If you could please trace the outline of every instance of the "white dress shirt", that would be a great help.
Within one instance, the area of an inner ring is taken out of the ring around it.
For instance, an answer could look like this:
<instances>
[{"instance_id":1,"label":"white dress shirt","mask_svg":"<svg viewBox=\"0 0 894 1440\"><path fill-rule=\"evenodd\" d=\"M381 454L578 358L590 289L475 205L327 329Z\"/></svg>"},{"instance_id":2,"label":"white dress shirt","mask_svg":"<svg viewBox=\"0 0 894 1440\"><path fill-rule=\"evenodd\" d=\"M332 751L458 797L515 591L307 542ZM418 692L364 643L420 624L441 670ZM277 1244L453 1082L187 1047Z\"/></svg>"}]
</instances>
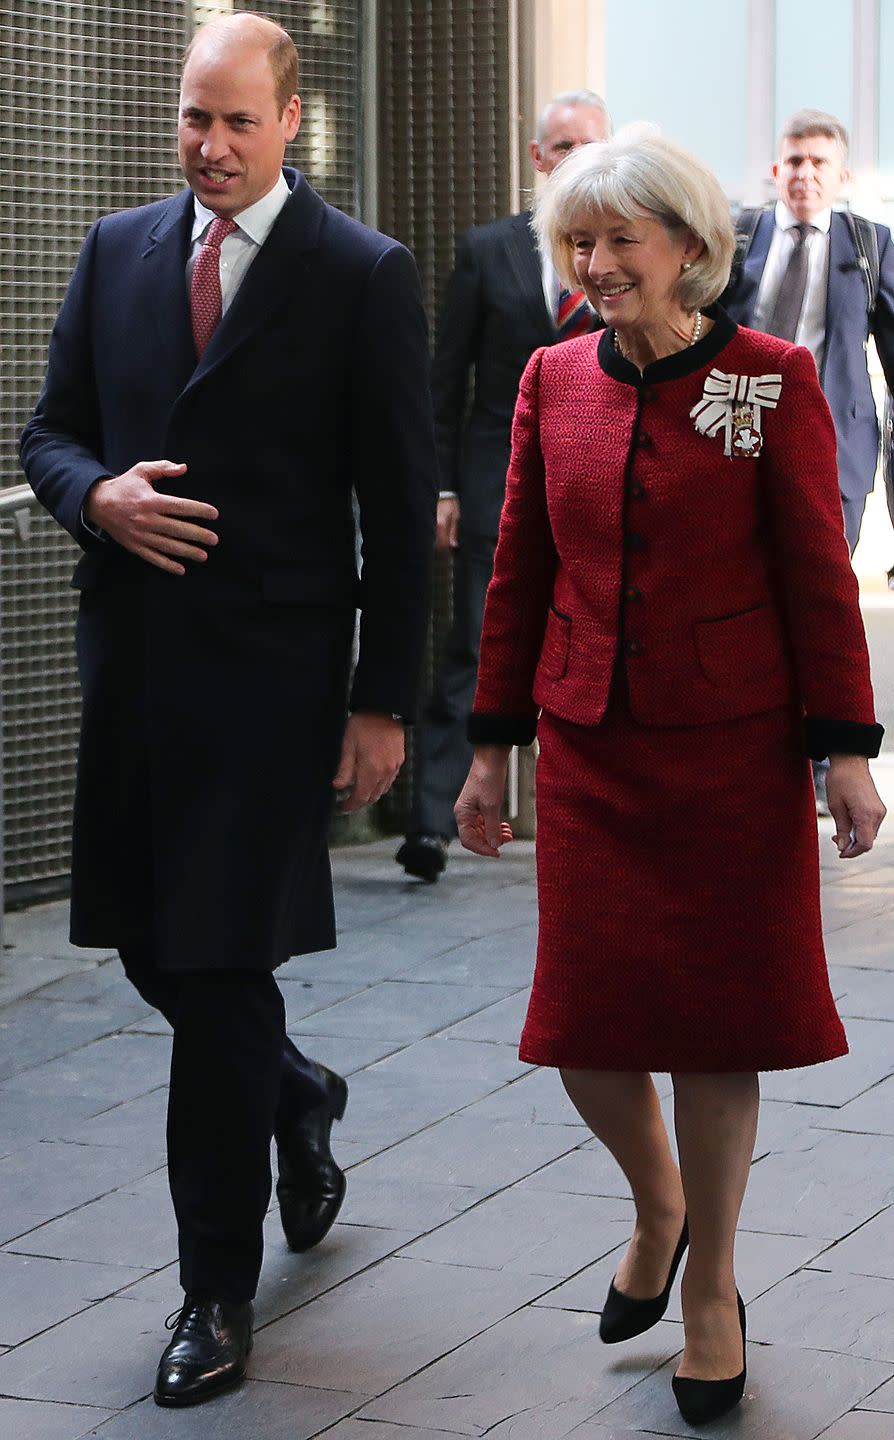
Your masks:
<instances>
[{"instance_id":1,"label":"white dress shirt","mask_svg":"<svg viewBox=\"0 0 894 1440\"><path fill-rule=\"evenodd\" d=\"M281 172L276 184L266 195L234 217L237 228L222 241L220 248L220 275L222 302L222 316L226 313L250 265L260 249L291 192L284 176ZM195 216L192 229L192 242L186 266L187 293L190 293L192 273L196 257L201 248L206 231L217 216L194 197Z\"/></svg>"},{"instance_id":2,"label":"white dress shirt","mask_svg":"<svg viewBox=\"0 0 894 1440\"><path fill-rule=\"evenodd\" d=\"M814 217L810 223L816 227L816 232L809 235L805 243L808 249L808 267L806 289L794 342L809 349L814 357L818 373L821 369L825 343L825 324L828 290L829 238L832 210L827 209ZM783 202L778 201L775 208L774 230L758 291L753 328L764 330L774 308L776 300L793 248L792 230L799 222Z\"/></svg>"}]
</instances>

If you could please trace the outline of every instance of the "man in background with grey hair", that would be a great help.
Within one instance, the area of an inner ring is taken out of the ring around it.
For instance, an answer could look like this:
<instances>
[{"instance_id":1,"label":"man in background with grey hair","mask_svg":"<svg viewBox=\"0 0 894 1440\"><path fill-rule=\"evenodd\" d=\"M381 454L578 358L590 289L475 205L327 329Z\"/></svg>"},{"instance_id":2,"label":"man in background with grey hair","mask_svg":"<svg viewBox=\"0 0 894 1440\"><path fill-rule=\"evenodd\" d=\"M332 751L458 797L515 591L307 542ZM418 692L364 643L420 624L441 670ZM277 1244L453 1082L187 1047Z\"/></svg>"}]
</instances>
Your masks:
<instances>
[{"instance_id":1,"label":"man in background with grey hair","mask_svg":"<svg viewBox=\"0 0 894 1440\"><path fill-rule=\"evenodd\" d=\"M491 574L510 449L510 431L520 376L534 349L582 334L601 324L580 291L563 291L550 259L539 255L530 225L530 210L470 229L460 242L439 325L432 374L440 486L436 548L454 551L454 615L444 659L415 737L414 797L408 834L396 857L407 873L432 883L445 869L448 840L456 833L452 808L469 768L472 752L465 733L474 695L485 595ZM607 139L612 129L604 101L591 90L560 93L545 107L529 149L534 169L548 176L569 152L584 144ZM468 405L470 370L473 374L473 396Z\"/></svg>"}]
</instances>

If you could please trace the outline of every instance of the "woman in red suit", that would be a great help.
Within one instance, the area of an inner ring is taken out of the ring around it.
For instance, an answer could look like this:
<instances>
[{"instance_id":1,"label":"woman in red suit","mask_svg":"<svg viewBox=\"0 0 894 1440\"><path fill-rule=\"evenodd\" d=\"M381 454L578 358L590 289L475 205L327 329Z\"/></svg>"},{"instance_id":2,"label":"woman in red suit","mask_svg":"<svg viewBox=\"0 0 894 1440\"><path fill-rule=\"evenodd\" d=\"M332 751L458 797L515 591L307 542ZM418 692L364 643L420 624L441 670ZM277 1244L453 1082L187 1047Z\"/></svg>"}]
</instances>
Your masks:
<instances>
[{"instance_id":1,"label":"woman in red suit","mask_svg":"<svg viewBox=\"0 0 894 1440\"><path fill-rule=\"evenodd\" d=\"M489 589L471 734L476 756L455 812L464 846L493 857L508 834L499 819L509 748L539 738L537 863L540 921L537 967L519 1054L531 1063L558 1067L575 1107L620 1163L634 1192L637 1224L602 1311L600 1334L609 1343L641 1333L662 1317L678 1263L689 1245L682 1294L686 1344L673 1386L685 1418L699 1423L731 1409L743 1393L745 1319L733 1272L734 1240L756 1133L759 1070L811 1065L844 1054L848 1046L829 989L820 922L817 833L808 757L830 757L828 793L842 859L869 850L884 814L866 763L880 748L856 585L843 532L832 422L808 351L737 326L713 303L726 285L734 244L727 204L715 178L698 160L643 128L577 150L551 176L537 211L537 230L565 285L582 288L607 322L603 332L534 353L521 382L494 575ZM672 1072L680 1166L674 1163L651 1075Z\"/></svg>"}]
</instances>

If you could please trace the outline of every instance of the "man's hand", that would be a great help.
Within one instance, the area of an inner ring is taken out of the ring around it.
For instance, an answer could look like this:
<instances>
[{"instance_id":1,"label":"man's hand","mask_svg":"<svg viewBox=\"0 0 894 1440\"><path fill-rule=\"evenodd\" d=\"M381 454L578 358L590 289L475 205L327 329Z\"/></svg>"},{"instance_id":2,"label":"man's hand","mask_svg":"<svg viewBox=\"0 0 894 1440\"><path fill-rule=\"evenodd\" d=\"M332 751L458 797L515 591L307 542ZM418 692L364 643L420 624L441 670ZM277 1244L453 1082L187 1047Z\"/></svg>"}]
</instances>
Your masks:
<instances>
[{"instance_id":1,"label":"man's hand","mask_svg":"<svg viewBox=\"0 0 894 1440\"><path fill-rule=\"evenodd\" d=\"M405 756L403 723L389 714L378 712L361 712L350 715L345 732L339 765L331 785L338 792L349 792L338 798L339 814L358 810L381 799L389 790L397 777Z\"/></svg>"},{"instance_id":2,"label":"man's hand","mask_svg":"<svg viewBox=\"0 0 894 1440\"><path fill-rule=\"evenodd\" d=\"M508 763L511 747L500 745L478 745L475 750L470 772L454 808L459 837L463 847L477 854L491 858L499 858L501 845L513 839L511 827L500 819L504 796Z\"/></svg>"},{"instance_id":3,"label":"man's hand","mask_svg":"<svg viewBox=\"0 0 894 1440\"><path fill-rule=\"evenodd\" d=\"M172 574L184 575L184 560L203 562L207 559L207 548L218 543L218 535L196 522L217 520L219 511L211 505L187 498L156 492L154 481L184 475L187 465L164 460L139 462L122 475L97 481L88 492L84 508L85 518L94 526L103 530L116 542L142 559Z\"/></svg>"},{"instance_id":4,"label":"man's hand","mask_svg":"<svg viewBox=\"0 0 894 1440\"><path fill-rule=\"evenodd\" d=\"M835 821L836 831L834 838L841 859L855 858L871 849L886 813L886 809L872 781L867 760L863 757L851 755L831 755L827 778L827 794L829 809Z\"/></svg>"},{"instance_id":5,"label":"man's hand","mask_svg":"<svg viewBox=\"0 0 894 1440\"><path fill-rule=\"evenodd\" d=\"M458 549L459 543L460 503L458 496L447 496L438 498L437 512L436 550L441 551Z\"/></svg>"}]
</instances>

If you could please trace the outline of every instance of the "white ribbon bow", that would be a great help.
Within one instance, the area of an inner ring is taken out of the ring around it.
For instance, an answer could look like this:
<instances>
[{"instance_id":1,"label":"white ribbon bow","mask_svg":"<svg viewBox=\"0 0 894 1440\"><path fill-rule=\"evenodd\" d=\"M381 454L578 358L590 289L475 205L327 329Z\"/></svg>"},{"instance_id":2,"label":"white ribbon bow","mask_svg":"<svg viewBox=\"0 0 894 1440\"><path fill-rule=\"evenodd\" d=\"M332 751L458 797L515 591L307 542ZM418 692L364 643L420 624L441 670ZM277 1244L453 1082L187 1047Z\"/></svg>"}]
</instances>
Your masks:
<instances>
[{"instance_id":1,"label":"white ribbon bow","mask_svg":"<svg viewBox=\"0 0 894 1440\"><path fill-rule=\"evenodd\" d=\"M726 374L715 368L706 377L703 396L690 412L698 432L710 437L724 429L724 454L731 457L734 429L739 432L745 425L760 437L762 408L775 409L781 392L782 374L770 374L755 376ZM760 441L756 449L753 445L748 453L759 453Z\"/></svg>"}]
</instances>

